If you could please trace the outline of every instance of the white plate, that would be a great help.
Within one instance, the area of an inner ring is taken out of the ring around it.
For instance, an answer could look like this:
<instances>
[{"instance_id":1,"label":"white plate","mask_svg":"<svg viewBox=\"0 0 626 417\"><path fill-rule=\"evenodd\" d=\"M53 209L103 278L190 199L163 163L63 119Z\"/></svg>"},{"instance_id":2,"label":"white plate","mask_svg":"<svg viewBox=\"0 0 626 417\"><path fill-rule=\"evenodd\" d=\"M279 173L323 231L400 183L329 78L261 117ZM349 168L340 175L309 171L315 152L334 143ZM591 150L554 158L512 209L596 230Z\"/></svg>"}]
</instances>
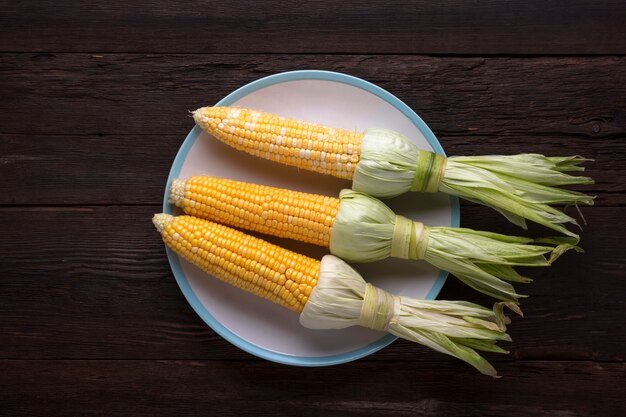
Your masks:
<instances>
[{"instance_id":1,"label":"white plate","mask_svg":"<svg viewBox=\"0 0 626 417\"><path fill-rule=\"evenodd\" d=\"M214 279L168 250L170 264L177 281L188 301L204 321L224 338L244 350L257 356L280 363L305 366L321 366L347 362L375 352L396 339L391 335L360 328L322 331L303 328L299 323L297 314ZM422 149L433 150L443 154L442 148L426 124L400 100L384 90L363 80L343 74L323 71L294 71L275 75L255 81L235 91L216 104L229 105L270 112L284 116L346 129L364 130L369 127L391 128L414 140ZM342 188L348 188L350 183L335 178L301 170L251 156L228 147L195 126L179 150L170 172L167 188L173 179L203 174L314 193L336 196ZM395 293L422 298L435 299L448 274L423 262L405 261L393 259L371 264L356 264L356 268L366 280ZM458 200L441 194L420 194L411 193L386 202L398 213L430 225L459 226ZM266 240L321 260L326 250L297 242L264 236ZM176 208L170 207L165 196L164 212L181 214Z\"/></svg>"}]
</instances>

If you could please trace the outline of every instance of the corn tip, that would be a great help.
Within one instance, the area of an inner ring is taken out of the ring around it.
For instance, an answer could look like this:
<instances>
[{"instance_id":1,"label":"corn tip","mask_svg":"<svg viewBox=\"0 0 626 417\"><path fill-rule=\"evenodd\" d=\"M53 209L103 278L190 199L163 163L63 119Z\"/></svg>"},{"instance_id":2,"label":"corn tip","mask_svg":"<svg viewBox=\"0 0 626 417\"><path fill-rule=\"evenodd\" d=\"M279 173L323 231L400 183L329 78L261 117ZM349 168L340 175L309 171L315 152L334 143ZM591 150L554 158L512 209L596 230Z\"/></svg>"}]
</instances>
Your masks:
<instances>
[{"instance_id":1,"label":"corn tip","mask_svg":"<svg viewBox=\"0 0 626 417\"><path fill-rule=\"evenodd\" d=\"M162 233L165 228L169 223L173 221L174 217L174 216L164 213L158 213L153 216L152 221L154 225L159 233Z\"/></svg>"},{"instance_id":2,"label":"corn tip","mask_svg":"<svg viewBox=\"0 0 626 417\"><path fill-rule=\"evenodd\" d=\"M168 197L168 202L177 206L181 206L185 196L185 188L186 182L181 179L174 179L170 186Z\"/></svg>"},{"instance_id":3,"label":"corn tip","mask_svg":"<svg viewBox=\"0 0 626 417\"><path fill-rule=\"evenodd\" d=\"M201 125L203 121L204 122L209 120L205 120L207 116L204 116L204 111L207 107L201 107L191 112L193 117L196 124Z\"/></svg>"}]
</instances>

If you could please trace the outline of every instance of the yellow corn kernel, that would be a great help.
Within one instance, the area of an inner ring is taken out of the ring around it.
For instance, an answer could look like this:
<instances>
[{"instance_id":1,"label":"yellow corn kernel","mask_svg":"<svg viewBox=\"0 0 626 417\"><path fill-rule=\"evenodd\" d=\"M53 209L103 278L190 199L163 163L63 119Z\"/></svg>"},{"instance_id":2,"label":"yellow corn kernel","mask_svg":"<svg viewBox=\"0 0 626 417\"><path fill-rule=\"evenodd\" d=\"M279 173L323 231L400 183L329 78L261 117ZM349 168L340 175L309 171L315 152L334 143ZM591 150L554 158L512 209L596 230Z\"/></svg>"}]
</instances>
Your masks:
<instances>
[{"instance_id":1,"label":"yellow corn kernel","mask_svg":"<svg viewBox=\"0 0 626 417\"><path fill-rule=\"evenodd\" d=\"M194 119L200 127L218 139L237 149L263 158L341 178L351 179L357 162L363 133L324 126L281 117L267 113L231 107L204 107L194 111Z\"/></svg>"},{"instance_id":2,"label":"yellow corn kernel","mask_svg":"<svg viewBox=\"0 0 626 417\"><path fill-rule=\"evenodd\" d=\"M272 187L206 176L195 176L185 181L175 180L170 191L170 201L183 209L185 213L231 226L280 237L293 239L325 247L329 246L331 230L341 201L336 198L299 192Z\"/></svg>"},{"instance_id":3,"label":"yellow corn kernel","mask_svg":"<svg viewBox=\"0 0 626 417\"><path fill-rule=\"evenodd\" d=\"M154 222L161 231L163 241L180 256L196 265L206 272L228 283L298 312L303 310L307 298L300 297L302 293L309 294L317 283L320 262L269 243L226 226L191 216L181 216L177 217L161 214L155 216ZM285 282L282 273L285 269L297 276L297 283L291 280Z\"/></svg>"}]
</instances>

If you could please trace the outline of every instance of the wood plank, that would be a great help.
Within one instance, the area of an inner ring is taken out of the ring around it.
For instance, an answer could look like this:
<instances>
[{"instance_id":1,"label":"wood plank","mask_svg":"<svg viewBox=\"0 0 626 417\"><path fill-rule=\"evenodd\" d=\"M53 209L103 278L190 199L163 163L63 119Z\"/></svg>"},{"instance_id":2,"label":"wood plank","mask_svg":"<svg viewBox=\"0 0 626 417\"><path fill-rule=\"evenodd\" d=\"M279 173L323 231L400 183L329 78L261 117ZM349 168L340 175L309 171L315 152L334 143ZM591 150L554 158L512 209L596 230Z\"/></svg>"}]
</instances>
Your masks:
<instances>
[{"instance_id":1,"label":"wood plank","mask_svg":"<svg viewBox=\"0 0 626 417\"><path fill-rule=\"evenodd\" d=\"M470 3L460 0L429 2L395 1L393 5L352 0L337 2L329 0L309 2L290 0L257 2L252 0L235 2L199 1L190 6L182 1L152 3L148 6L141 2L116 0L95 5L63 1L38 1L28 0L7 4L0 9L0 51L105 52L166 52L253 53L261 52L284 53L346 53L495 54L623 54L626 50L624 25L626 10L623 2L616 0L561 0L541 3L484 1Z\"/></svg>"},{"instance_id":2,"label":"wood plank","mask_svg":"<svg viewBox=\"0 0 626 417\"><path fill-rule=\"evenodd\" d=\"M525 135L541 142L546 137L566 135L579 136L599 141L609 138L623 138L626 133L626 57L506 58L445 58L418 56L334 55L262 55L48 54L1 54L0 59L0 91L4 92L0 105L0 133L77 135L141 134L153 136L158 145L160 135L171 134L182 138L194 125L187 111L214 103L241 86L261 77L284 71L303 68L332 70L349 73L380 85L404 101L419 114L437 135L467 138L487 136Z\"/></svg>"},{"instance_id":3,"label":"wood plank","mask_svg":"<svg viewBox=\"0 0 626 417\"><path fill-rule=\"evenodd\" d=\"M168 173L184 135L129 135L85 136L0 134L0 177L6 180L0 182L0 204L161 204ZM575 187L575 189L597 196L596 205L626 205L626 185L622 179L623 173L622 161L626 158L626 150L621 139L606 139L602 140L573 136L542 136L539 140L528 135L521 136L460 138L455 136L440 137L440 142L449 155L467 155L499 153L512 154L531 151L553 155L562 154L566 148L568 154L580 154L595 158L595 162L587 164L587 174L596 180L596 184ZM296 174L305 179L324 179L319 174L298 170L248 156L243 156L260 169L275 172L276 176ZM223 145L225 154L236 152Z\"/></svg>"},{"instance_id":4,"label":"wood plank","mask_svg":"<svg viewBox=\"0 0 626 417\"><path fill-rule=\"evenodd\" d=\"M254 358L215 335L195 314L184 299L173 278L161 243L150 222L151 214L161 210L159 206L107 206L103 207L0 207L0 254L0 270L4 271L0 284L0 359L80 358L209 359L225 358L249 360ZM590 224L581 235L586 254L568 253L551 268L527 271L536 281L529 285L519 285L520 292L532 295L523 305L527 318L515 319L510 329L514 342L507 346L512 352L510 357L490 356L495 361L518 359L550 359L623 361L626 334L622 332L626 303L622 296L626 285L623 278L623 236L616 237L616 227L626 222L626 208L595 207L582 210ZM374 360L456 361L411 343L400 341L370 357ZM519 234L520 230L483 207L465 207L462 212L463 226ZM477 294L450 277L439 297L443 299L466 299L488 305L493 300ZM530 235L546 234L544 229L532 228Z\"/></svg>"},{"instance_id":5,"label":"wood plank","mask_svg":"<svg viewBox=\"0 0 626 417\"><path fill-rule=\"evenodd\" d=\"M94 136L50 135L20 135L0 134L0 177L6 180L0 183L0 204L136 204L140 203L157 204L163 201L163 194L171 165L184 137L169 135L159 137L135 135Z\"/></svg>"},{"instance_id":6,"label":"wood plank","mask_svg":"<svg viewBox=\"0 0 626 417\"><path fill-rule=\"evenodd\" d=\"M0 361L3 411L10 415L48 416L87 415L106 416L115 415L152 416L209 413L213 416L270 415L327 416L427 416L496 416L527 417L548 415L573 417L622 416L626 411L623 382L626 370L624 363L601 364L586 362L548 362L536 361L501 364L502 380L496 381L478 374L471 369L438 362L409 363L403 362L377 363L363 360L345 365L326 368L298 368L257 361L244 363L236 361L97 361L80 360L76 361Z\"/></svg>"}]
</instances>

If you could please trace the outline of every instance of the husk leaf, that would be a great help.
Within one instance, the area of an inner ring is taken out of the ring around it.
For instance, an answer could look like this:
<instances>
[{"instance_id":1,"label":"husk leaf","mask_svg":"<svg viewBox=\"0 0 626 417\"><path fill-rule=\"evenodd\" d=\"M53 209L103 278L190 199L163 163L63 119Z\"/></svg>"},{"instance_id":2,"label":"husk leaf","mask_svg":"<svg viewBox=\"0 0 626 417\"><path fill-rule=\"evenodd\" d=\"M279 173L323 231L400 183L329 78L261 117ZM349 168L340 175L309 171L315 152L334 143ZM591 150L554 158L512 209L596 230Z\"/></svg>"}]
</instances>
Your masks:
<instances>
[{"instance_id":1,"label":"husk leaf","mask_svg":"<svg viewBox=\"0 0 626 417\"><path fill-rule=\"evenodd\" d=\"M534 245L532 239L478 231L466 228L429 227L427 247L423 259L438 268L450 272L472 288L501 300L514 301L523 296L517 293L509 282L530 282L530 279L520 275L514 270L513 266L546 266L566 250L575 248L571 240L547 240ZM341 203L331 232L330 247L331 253L349 262L372 262L390 257L396 220L396 214L381 201L362 193L351 190L342 190L340 194ZM552 258L547 260L546 254Z\"/></svg>"},{"instance_id":2,"label":"husk leaf","mask_svg":"<svg viewBox=\"0 0 626 417\"><path fill-rule=\"evenodd\" d=\"M499 340L509 341L510 337L506 333L506 318L503 313L503 308L508 303L497 303L492 310L465 301L423 300L401 296L400 301L401 305L398 321L389 325L388 332L397 336L429 347L435 350L458 358L470 364L484 374L497 377L496 371L476 350L504 353L507 352L494 344ZM339 329L358 325L365 292L365 282L357 272L340 259L332 255L327 255L322 259L318 283L308 300L300 317L300 322L303 326L314 329Z\"/></svg>"},{"instance_id":3,"label":"husk leaf","mask_svg":"<svg viewBox=\"0 0 626 417\"><path fill-rule=\"evenodd\" d=\"M551 205L592 205L594 197L578 192L557 188L563 185L594 183L590 177L568 175L567 171L584 171L580 164L591 160L579 156L549 157L537 154L521 154L506 156L498 155L451 157L447 158L446 168L439 187L439 191L494 208L515 224L525 229L527 219L577 239L577 234L563 226L568 223L579 226L574 219ZM381 198L389 198L411 191L419 149L415 144L399 133L384 129L369 129L365 132L361 147L360 160L356 167L353 179L353 189Z\"/></svg>"}]
</instances>

